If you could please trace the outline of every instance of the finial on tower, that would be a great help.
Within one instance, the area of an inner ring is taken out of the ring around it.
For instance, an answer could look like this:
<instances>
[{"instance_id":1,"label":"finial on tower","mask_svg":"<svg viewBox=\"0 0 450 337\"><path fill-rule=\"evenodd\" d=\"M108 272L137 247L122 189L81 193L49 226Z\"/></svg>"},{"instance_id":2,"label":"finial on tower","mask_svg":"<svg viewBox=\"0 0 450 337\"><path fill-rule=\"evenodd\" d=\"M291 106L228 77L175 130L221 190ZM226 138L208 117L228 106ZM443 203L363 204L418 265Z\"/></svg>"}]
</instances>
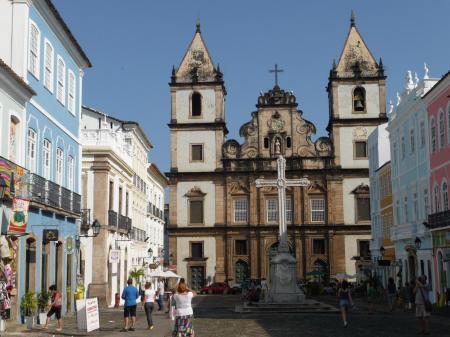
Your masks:
<instances>
[{"instance_id":1,"label":"finial on tower","mask_svg":"<svg viewBox=\"0 0 450 337\"><path fill-rule=\"evenodd\" d=\"M200 33L200 19L198 16L196 19L196 32Z\"/></svg>"},{"instance_id":2,"label":"finial on tower","mask_svg":"<svg viewBox=\"0 0 450 337\"><path fill-rule=\"evenodd\" d=\"M351 17L350 19L351 27L355 27L355 15L353 10L351 10Z\"/></svg>"},{"instance_id":3,"label":"finial on tower","mask_svg":"<svg viewBox=\"0 0 450 337\"><path fill-rule=\"evenodd\" d=\"M392 104L392 100L390 100L389 103L389 110L388 114L392 114L394 107L393 102Z\"/></svg>"},{"instance_id":4,"label":"finial on tower","mask_svg":"<svg viewBox=\"0 0 450 337\"><path fill-rule=\"evenodd\" d=\"M428 68L426 63L424 63L424 74L423 79L429 79L429 68Z\"/></svg>"}]
</instances>

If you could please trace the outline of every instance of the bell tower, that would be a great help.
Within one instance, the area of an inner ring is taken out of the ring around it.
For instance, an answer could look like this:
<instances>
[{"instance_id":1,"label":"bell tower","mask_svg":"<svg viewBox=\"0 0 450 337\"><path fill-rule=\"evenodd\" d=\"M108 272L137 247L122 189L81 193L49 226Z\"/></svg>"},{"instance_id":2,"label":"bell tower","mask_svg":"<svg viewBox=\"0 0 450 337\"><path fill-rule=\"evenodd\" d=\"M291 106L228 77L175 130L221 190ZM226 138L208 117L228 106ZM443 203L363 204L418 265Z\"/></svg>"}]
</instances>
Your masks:
<instances>
[{"instance_id":1,"label":"bell tower","mask_svg":"<svg viewBox=\"0 0 450 337\"><path fill-rule=\"evenodd\" d=\"M225 136L228 132L225 123L224 102L226 94L222 73L219 66L214 66L212 59L201 34L200 22L197 21L195 34L178 68L173 67L170 85L171 97L171 117L169 125L171 136L171 171L180 172L212 172L222 167L221 158L221 149Z\"/></svg>"},{"instance_id":2,"label":"bell tower","mask_svg":"<svg viewBox=\"0 0 450 337\"><path fill-rule=\"evenodd\" d=\"M355 16L352 10L350 22L350 27L338 64L334 61L331 69L327 89L329 101L329 121L327 129L334 145L335 164L345 168L368 168L368 136L377 125L387 122L386 111L385 82L386 78L381 58L377 63L366 43L356 27ZM352 150L348 149L351 143Z\"/></svg>"}]
</instances>

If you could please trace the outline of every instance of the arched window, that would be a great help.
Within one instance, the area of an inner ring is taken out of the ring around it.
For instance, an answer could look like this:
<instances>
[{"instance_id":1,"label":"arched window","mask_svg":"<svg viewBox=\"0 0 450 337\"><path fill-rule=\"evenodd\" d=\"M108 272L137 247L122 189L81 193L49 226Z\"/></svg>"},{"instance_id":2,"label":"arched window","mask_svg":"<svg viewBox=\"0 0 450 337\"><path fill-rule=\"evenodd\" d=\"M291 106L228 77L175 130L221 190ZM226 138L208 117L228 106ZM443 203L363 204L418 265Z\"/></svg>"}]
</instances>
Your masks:
<instances>
[{"instance_id":1,"label":"arched window","mask_svg":"<svg viewBox=\"0 0 450 337\"><path fill-rule=\"evenodd\" d=\"M63 181L63 163L64 153L62 149L58 147L56 151L56 180L57 184L62 185Z\"/></svg>"},{"instance_id":2,"label":"arched window","mask_svg":"<svg viewBox=\"0 0 450 337\"><path fill-rule=\"evenodd\" d=\"M354 89L353 96L353 108L355 112L364 112L366 107L365 94L365 89L362 87L358 87Z\"/></svg>"},{"instance_id":3,"label":"arched window","mask_svg":"<svg viewBox=\"0 0 450 337\"><path fill-rule=\"evenodd\" d=\"M51 143L48 139L44 139L43 144L43 170L44 176L47 180L51 179L51 160L52 148Z\"/></svg>"},{"instance_id":4,"label":"arched window","mask_svg":"<svg viewBox=\"0 0 450 337\"><path fill-rule=\"evenodd\" d=\"M430 132L431 134L431 151L433 154L436 150L436 132L435 121L433 117L431 120Z\"/></svg>"},{"instance_id":5,"label":"arched window","mask_svg":"<svg viewBox=\"0 0 450 337\"><path fill-rule=\"evenodd\" d=\"M39 79L39 75L40 51L40 32L36 25L32 22L30 22L29 46L29 58L28 69L35 77Z\"/></svg>"},{"instance_id":6,"label":"arched window","mask_svg":"<svg viewBox=\"0 0 450 337\"><path fill-rule=\"evenodd\" d=\"M51 92L53 92L53 76L54 70L53 72L54 64L54 50L50 42L46 40L45 42L44 49L44 86Z\"/></svg>"},{"instance_id":7,"label":"arched window","mask_svg":"<svg viewBox=\"0 0 450 337\"><path fill-rule=\"evenodd\" d=\"M264 139L264 148L267 149L269 148L269 140L266 136Z\"/></svg>"},{"instance_id":8,"label":"arched window","mask_svg":"<svg viewBox=\"0 0 450 337\"><path fill-rule=\"evenodd\" d=\"M442 185L442 193L443 207L443 211L447 211L449 209L448 198L448 186L446 182L444 181Z\"/></svg>"},{"instance_id":9,"label":"arched window","mask_svg":"<svg viewBox=\"0 0 450 337\"><path fill-rule=\"evenodd\" d=\"M32 173L36 173L36 149L37 135L36 131L31 128L28 129L27 138L27 164L28 168Z\"/></svg>"},{"instance_id":10,"label":"arched window","mask_svg":"<svg viewBox=\"0 0 450 337\"><path fill-rule=\"evenodd\" d=\"M441 150L444 146L445 138L445 131L444 116L443 112L440 112L439 117L439 147Z\"/></svg>"},{"instance_id":11,"label":"arched window","mask_svg":"<svg viewBox=\"0 0 450 337\"><path fill-rule=\"evenodd\" d=\"M200 93L196 92L195 91L192 95L191 100L191 114L194 118L195 117L201 116L202 112L202 98Z\"/></svg>"}]
</instances>

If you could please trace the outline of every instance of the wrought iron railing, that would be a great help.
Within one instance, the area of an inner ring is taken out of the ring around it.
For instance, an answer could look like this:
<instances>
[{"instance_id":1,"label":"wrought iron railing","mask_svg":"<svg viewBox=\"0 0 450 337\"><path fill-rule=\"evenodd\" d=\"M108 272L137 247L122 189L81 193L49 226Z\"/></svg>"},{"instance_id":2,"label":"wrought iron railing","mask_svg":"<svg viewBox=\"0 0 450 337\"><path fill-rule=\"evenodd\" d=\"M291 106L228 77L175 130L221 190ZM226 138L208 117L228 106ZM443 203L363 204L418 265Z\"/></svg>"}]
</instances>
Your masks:
<instances>
[{"instance_id":1,"label":"wrought iron railing","mask_svg":"<svg viewBox=\"0 0 450 337\"><path fill-rule=\"evenodd\" d=\"M450 226L450 210L446 210L446 211L436 213L428 215L428 226L431 228L437 228Z\"/></svg>"},{"instance_id":2,"label":"wrought iron railing","mask_svg":"<svg viewBox=\"0 0 450 337\"><path fill-rule=\"evenodd\" d=\"M118 219L116 211L110 210L108 212L108 225L111 227L117 228L118 226Z\"/></svg>"}]
</instances>

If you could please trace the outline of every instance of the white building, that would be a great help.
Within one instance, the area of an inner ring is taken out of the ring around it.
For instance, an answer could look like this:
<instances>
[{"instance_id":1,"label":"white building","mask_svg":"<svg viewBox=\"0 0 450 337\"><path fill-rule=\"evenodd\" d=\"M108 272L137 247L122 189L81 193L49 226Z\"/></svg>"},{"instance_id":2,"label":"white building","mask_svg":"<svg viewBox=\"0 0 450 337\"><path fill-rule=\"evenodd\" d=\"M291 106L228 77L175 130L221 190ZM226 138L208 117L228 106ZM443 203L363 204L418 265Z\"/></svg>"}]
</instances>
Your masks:
<instances>
[{"instance_id":1,"label":"white building","mask_svg":"<svg viewBox=\"0 0 450 337\"><path fill-rule=\"evenodd\" d=\"M427 219L429 208L429 140L427 114L426 106L420 98L438 81L428 77L428 70L425 66L425 72L423 79L419 80L416 73L414 80L411 71L407 72L404 90L397 98L397 102L391 114L388 125L392 162L392 182L394 217L394 226L391 237L394 242L396 259L402 262L402 282L413 281L418 275L426 275L429 281L432 281L432 246L430 234L423 224ZM418 238L422 243L420 249L414 244ZM434 291L429 294L434 298Z\"/></svg>"}]
</instances>

